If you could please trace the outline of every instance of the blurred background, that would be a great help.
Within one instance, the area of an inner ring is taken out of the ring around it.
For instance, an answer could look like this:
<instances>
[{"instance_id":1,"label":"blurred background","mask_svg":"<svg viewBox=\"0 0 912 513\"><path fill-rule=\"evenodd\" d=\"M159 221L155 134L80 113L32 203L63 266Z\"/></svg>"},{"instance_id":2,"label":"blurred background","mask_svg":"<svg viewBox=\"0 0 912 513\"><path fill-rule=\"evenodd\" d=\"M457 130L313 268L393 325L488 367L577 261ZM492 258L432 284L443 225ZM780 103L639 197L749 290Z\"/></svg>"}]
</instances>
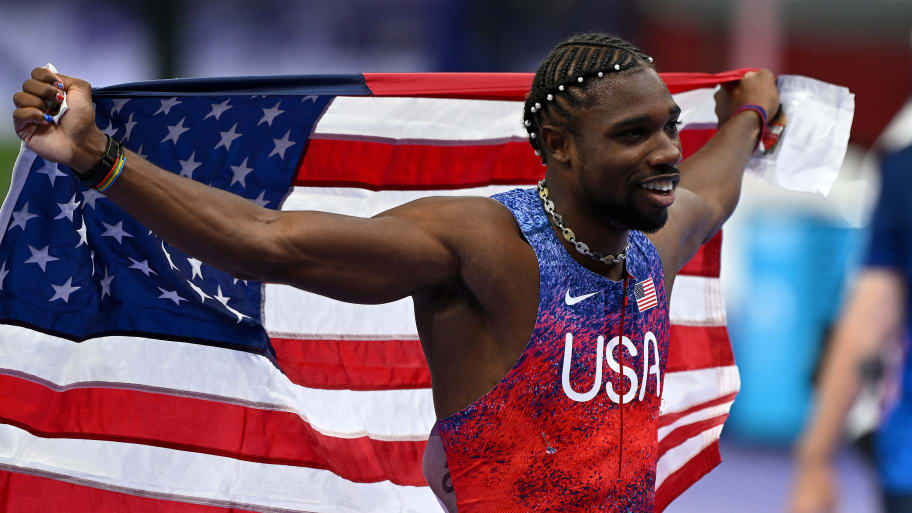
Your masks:
<instances>
[{"instance_id":1,"label":"blurred background","mask_svg":"<svg viewBox=\"0 0 912 513\"><path fill-rule=\"evenodd\" d=\"M877 153L912 141L912 106L907 118L899 115L912 89L912 3L907 0L615 0L546 2L539 0L261 0L167 0L126 2L97 0L0 2L0 97L0 175L0 196L4 196L19 143L11 127L12 97L32 68L52 61L62 73L79 76L98 86L157 78L359 72L452 71L534 71L540 59L558 41L575 32L594 30L613 32L632 41L655 57L660 70L716 72L741 67L768 67L775 72L805 75L847 87L856 94L856 110L849 150L839 180L829 198L786 192L747 177L740 208L725 228L723 273L732 341L742 377L742 389L723 434L723 464L675 502L667 511L674 513L702 511L761 512L783 511L791 477L790 448L809 412L815 366L865 243L863 231L879 186ZM849 435L861 441L840 455L841 511L859 513L878 511L874 479L864 455L865 437L881 414L874 381L850 419Z\"/></svg>"}]
</instances>

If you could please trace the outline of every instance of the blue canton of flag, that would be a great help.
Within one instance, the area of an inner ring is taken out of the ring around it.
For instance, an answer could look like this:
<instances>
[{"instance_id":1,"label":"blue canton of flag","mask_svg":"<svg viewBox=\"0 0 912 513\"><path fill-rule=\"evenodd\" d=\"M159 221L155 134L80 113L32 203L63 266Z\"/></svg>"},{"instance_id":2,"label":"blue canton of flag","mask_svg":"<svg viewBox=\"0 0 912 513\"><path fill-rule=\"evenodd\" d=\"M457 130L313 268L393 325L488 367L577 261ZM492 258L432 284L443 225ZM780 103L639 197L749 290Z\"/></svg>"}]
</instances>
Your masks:
<instances>
[{"instance_id":1,"label":"blue canton of flag","mask_svg":"<svg viewBox=\"0 0 912 513\"><path fill-rule=\"evenodd\" d=\"M3 223L0 247L0 319L11 324L17 324L73 340L82 340L99 335L128 334L224 346L273 357L261 317L262 283L237 279L194 258L165 243L97 191L84 187L67 169L26 151L19 158L32 160L27 178L13 183L11 196L18 191L18 201L0 216ZM289 188L310 131L331 97L292 95L250 96L190 96L166 97L96 98L96 121L102 130L163 169L243 196L262 206L278 209Z\"/></svg>"}]
</instances>

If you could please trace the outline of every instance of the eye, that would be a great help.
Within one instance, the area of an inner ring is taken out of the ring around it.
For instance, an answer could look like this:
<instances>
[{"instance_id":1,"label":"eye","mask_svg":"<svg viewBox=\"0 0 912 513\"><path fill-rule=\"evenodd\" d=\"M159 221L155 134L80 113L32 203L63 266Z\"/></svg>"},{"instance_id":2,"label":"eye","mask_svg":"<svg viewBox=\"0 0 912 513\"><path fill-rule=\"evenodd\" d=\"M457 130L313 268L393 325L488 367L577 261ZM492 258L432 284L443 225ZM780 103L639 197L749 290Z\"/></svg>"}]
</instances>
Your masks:
<instances>
[{"instance_id":1,"label":"eye","mask_svg":"<svg viewBox=\"0 0 912 513\"><path fill-rule=\"evenodd\" d=\"M633 141L637 140L643 137L646 133L645 129L641 127L632 127L621 131L618 135L623 139Z\"/></svg>"},{"instance_id":2,"label":"eye","mask_svg":"<svg viewBox=\"0 0 912 513\"><path fill-rule=\"evenodd\" d=\"M665 128L668 133L672 134L677 134L682 124L682 123L678 118L667 123Z\"/></svg>"}]
</instances>

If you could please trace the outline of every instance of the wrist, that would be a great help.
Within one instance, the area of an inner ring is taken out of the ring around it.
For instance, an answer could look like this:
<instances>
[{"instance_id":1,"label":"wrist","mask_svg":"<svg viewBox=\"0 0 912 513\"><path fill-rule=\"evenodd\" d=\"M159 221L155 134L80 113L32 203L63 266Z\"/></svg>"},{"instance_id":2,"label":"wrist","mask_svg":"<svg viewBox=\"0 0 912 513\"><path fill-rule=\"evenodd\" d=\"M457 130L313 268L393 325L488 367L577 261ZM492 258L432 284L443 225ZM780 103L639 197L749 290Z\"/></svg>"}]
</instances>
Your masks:
<instances>
[{"instance_id":1,"label":"wrist","mask_svg":"<svg viewBox=\"0 0 912 513\"><path fill-rule=\"evenodd\" d=\"M93 130L77 145L73 160L70 164L70 168L78 174L86 174L92 167L96 165L103 156L107 148L107 136L98 129Z\"/></svg>"},{"instance_id":2,"label":"wrist","mask_svg":"<svg viewBox=\"0 0 912 513\"><path fill-rule=\"evenodd\" d=\"M766 110L762 106L755 104L742 104L733 113L732 118L751 116L759 121L759 122L755 136L752 131L752 136L756 137L756 142L754 146L755 151L762 139L768 123L768 118Z\"/></svg>"}]
</instances>

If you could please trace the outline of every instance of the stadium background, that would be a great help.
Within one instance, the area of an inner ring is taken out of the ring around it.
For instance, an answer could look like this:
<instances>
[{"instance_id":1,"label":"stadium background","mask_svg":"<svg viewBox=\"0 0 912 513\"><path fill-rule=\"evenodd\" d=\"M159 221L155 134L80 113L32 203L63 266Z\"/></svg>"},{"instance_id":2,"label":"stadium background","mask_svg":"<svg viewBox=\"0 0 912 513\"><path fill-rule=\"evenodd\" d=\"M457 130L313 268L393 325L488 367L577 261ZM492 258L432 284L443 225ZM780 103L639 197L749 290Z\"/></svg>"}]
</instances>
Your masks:
<instances>
[{"instance_id":1,"label":"stadium background","mask_svg":"<svg viewBox=\"0 0 912 513\"><path fill-rule=\"evenodd\" d=\"M0 112L0 194L4 196L18 145L11 126L12 96L32 67L53 62L62 73L80 76L99 86L156 78L325 73L419 71L534 71L538 61L558 40L578 31L603 30L628 38L654 56L661 71L717 71L753 65L808 76L849 87L856 95L856 113L847 161L829 198L784 192L748 178L738 212L726 226L723 269L731 336L742 375L742 389L723 434L723 464L669 507L668 512L713 511L762 512L783 510L791 473L788 451L809 410L813 371L864 241L862 233L878 183L875 154L879 148L912 141L912 123L895 123L891 137L877 139L912 91L912 3L898 0L647 0L634 3L617 0L544 2L537 0L362 0L312 1L166 0L125 3L99 0L10 2L0 1L0 92L7 97ZM840 460L842 511L857 513L877 511L872 475L859 451L846 451ZM878 417L876 399L857 407L849 431L862 434Z\"/></svg>"}]
</instances>

